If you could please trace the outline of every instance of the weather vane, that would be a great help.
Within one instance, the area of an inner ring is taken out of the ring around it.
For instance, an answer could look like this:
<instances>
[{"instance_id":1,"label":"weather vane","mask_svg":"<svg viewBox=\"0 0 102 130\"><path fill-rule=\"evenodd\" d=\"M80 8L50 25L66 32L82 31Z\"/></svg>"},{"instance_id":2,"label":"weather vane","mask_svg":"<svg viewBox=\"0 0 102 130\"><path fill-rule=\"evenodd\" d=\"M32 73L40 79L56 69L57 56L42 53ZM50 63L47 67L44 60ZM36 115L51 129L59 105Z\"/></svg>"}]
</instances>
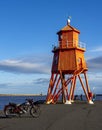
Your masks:
<instances>
[{"instance_id":1,"label":"weather vane","mask_svg":"<svg viewBox=\"0 0 102 130\"><path fill-rule=\"evenodd\" d=\"M68 16L67 25L70 25L71 17L72 16Z\"/></svg>"}]
</instances>

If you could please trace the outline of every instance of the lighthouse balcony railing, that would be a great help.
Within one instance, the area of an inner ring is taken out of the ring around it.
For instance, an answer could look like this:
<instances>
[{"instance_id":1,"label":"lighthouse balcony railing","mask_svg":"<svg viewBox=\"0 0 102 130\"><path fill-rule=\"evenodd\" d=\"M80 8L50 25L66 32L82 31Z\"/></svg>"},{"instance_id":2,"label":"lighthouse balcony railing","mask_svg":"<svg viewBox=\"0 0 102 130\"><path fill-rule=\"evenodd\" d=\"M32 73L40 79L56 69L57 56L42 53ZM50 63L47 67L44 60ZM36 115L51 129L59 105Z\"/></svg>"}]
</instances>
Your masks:
<instances>
[{"instance_id":1,"label":"lighthouse balcony railing","mask_svg":"<svg viewBox=\"0 0 102 130\"><path fill-rule=\"evenodd\" d=\"M85 49L86 48L86 44L82 42L75 42L77 41L73 42L62 42L60 40L57 46L53 45L53 50L60 48L76 48L74 47Z\"/></svg>"}]
</instances>

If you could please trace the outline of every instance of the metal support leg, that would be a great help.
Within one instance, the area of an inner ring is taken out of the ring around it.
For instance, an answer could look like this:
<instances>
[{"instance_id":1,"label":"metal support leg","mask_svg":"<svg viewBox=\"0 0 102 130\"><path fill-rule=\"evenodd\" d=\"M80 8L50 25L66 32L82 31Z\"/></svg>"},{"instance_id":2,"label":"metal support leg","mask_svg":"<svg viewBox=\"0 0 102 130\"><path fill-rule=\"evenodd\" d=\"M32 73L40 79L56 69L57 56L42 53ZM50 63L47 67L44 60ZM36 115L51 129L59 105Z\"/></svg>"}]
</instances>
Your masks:
<instances>
[{"instance_id":1,"label":"metal support leg","mask_svg":"<svg viewBox=\"0 0 102 130\"><path fill-rule=\"evenodd\" d=\"M77 76L75 76L73 88L72 93L71 100L74 101L74 93L76 86L76 80Z\"/></svg>"},{"instance_id":2,"label":"metal support leg","mask_svg":"<svg viewBox=\"0 0 102 130\"><path fill-rule=\"evenodd\" d=\"M88 94L85 88L82 80L79 74L78 77L82 86L83 89L85 94L88 101L89 103L89 99Z\"/></svg>"},{"instance_id":3,"label":"metal support leg","mask_svg":"<svg viewBox=\"0 0 102 130\"><path fill-rule=\"evenodd\" d=\"M60 74L62 86L62 103L65 103L66 101L65 88L65 78L64 73L63 75L61 71L60 70Z\"/></svg>"}]
</instances>

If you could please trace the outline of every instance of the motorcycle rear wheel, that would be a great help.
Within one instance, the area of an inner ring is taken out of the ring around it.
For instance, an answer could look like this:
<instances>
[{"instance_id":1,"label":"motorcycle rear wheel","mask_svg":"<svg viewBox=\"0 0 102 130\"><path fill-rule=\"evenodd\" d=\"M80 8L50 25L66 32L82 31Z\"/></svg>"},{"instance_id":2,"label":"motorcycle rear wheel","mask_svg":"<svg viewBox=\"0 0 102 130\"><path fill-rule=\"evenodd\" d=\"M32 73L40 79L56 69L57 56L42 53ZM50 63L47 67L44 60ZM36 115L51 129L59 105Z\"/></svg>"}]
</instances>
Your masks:
<instances>
[{"instance_id":1,"label":"motorcycle rear wheel","mask_svg":"<svg viewBox=\"0 0 102 130\"><path fill-rule=\"evenodd\" d=\"M14 113L14 109L16 109L12 106L9 105L5 108L4 113L6 117L11 117L17 115Z\"/></svg>"}]
</instances>

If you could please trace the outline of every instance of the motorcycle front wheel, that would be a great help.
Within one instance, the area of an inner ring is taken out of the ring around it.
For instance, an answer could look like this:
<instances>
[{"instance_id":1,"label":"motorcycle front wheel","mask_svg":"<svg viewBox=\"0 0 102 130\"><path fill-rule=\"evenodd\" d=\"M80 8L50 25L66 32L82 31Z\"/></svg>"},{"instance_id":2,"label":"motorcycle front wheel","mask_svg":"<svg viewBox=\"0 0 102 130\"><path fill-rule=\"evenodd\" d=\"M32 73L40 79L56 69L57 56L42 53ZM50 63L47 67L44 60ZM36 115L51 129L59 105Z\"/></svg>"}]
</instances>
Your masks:
<instances>
[{"instance_id":1,"label":"motorcycle front wheel","mask_svg":"<svg viewBox=\"0 0 102 130\"><path fill-rule=\"evenodd\" d=\"M36 118L40 116L41 111L39 106L35 105L32 107L31 107L30 111L30 115L33 115L31 116Z\"/></svg>"}]
</instances>

